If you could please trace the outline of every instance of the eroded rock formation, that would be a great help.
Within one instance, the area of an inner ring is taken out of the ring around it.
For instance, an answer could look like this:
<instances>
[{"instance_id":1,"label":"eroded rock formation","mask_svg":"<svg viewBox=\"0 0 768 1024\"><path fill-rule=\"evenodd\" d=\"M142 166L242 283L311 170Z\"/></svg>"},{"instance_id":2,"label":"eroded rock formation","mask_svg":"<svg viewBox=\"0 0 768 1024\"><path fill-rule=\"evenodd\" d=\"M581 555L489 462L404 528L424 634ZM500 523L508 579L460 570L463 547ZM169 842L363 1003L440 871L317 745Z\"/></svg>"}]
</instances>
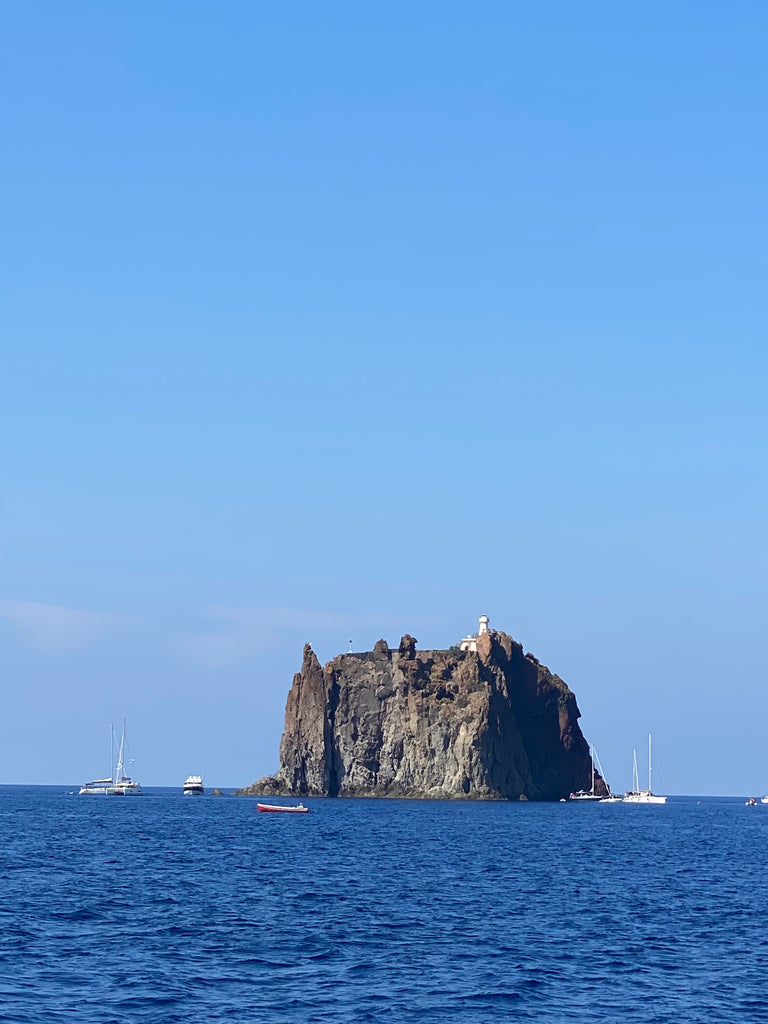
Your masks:
<instances>
[{"instance_id":1,"label":"eroded rock formation","mask_svg":"<svg viewBox=\"0 0 768 1024\"><path fill-rule=\"evenodd\" d=\"M370 653L340 655L322 667L309 644L305 646L301 671L295 675L286 705L285 728L280 747L280 768L275 776L260 779L241 793L304 796L386 796L448 798L557 800L592 784L589 748L577 723L580 715L574 695L560 677L551 673L508 635L497 630L477 637L477 651L443 650L417 651L415 638L405 635L396 651L380 639Z\"/></svg>"}]
</instances>

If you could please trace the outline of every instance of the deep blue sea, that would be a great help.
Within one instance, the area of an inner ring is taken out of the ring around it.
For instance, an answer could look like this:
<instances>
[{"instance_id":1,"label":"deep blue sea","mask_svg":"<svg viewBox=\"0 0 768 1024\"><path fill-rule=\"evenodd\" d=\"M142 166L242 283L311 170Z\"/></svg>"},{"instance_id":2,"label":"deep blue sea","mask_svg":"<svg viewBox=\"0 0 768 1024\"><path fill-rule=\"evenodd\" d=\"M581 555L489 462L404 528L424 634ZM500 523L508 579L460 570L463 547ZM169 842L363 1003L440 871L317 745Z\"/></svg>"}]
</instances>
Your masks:
<instances>
[{"instance_id":1,"label":"deep blue sea","mask_svg":"<svg viewBox=\"0 0 768 1024\"><path fill-rule=\"evenodd\" d=\"M21 1024L153 1024L415 1022L668 1022L768 1021L768 806L745 807L743 799L671 798L665 806L309 800L309 815L259 815L253 798L182 798L180 791L151 791L142 799L71 797L64 788L0 787L0 1021Z\"/></svg>"}]
</instances>

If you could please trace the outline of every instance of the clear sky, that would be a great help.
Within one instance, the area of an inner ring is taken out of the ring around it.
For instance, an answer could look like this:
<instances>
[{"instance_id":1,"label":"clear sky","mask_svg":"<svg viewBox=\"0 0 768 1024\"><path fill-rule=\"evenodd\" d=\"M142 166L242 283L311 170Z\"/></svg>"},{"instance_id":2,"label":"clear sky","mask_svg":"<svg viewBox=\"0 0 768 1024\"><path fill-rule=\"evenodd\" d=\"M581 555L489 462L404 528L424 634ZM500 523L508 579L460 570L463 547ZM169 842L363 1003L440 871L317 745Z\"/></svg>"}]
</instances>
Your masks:
<instances>
[{"instance_id":1,"label":"clear sky","mask_svg":"<svg viewBox=\"0 0 768 1024\"><path fill-rule=\"evenodd\" d=\"M411 631L423 646L446 647L472 629L483 611L571 685L613 788L629 787L633 746L643 753L650 729L667 793L768 793L766 662L766 217L765 47L768 13L765 3L358 3L142 2L81 5L34 1L5 7L1 43L3 161L0 518L0 783L79 783L105 770L109 723L127 717L136 776L146 785L175 785L201 770L208 785L240 786L277 767L285 698L306 639L324 659Z\"/></svg>"}]
</instances>

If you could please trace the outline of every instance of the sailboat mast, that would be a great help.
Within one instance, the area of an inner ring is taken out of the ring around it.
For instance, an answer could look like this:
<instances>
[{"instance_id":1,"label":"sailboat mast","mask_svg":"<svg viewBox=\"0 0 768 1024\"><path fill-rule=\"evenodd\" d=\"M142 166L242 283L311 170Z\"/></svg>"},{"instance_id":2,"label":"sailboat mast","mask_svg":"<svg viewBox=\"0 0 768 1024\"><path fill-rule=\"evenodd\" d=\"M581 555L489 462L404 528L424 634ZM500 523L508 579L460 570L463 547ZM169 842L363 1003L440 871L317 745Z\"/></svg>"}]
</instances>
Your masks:
<instances>
[{"instance_id":1,"label":"sailboat mast","mask_svg":"<svg viewBox=\"0 0 768 1024\"><path fill-rule=\"evenodd\" d=\"M593 745L590 747L591 765L591 793L594 797L595 789L595 770L594 749Z\"/></svg>"},{"instance_id":2,"label":"sailboat mast","mask_svg":"<svg viewBox=\"0 0 768 1024\"><path fill-rule=\"evenodd\" d=\"M119 750L115 782L116 785L122 778L124 773L124 754L125 732L125 719L124 721Z\"/></svg>"},{"instance_id":3,"label":"sailboat mast","mask_svg":"<svg viewBox=\"0 0 768 1024\"><path fill-rule=\"evenodd\" d=\"M652 770L651 763L651 735L649 732L649 751L648 760L649 764L648 785L648 790L650 794L652 792L651 777Z\"/></svg>"},{"instance_id":4,"label":"sailboat mast","mask_svg":"<svg viewBox=\"0 0 768 1024\"><path fill-rule=\"evenodd\" d=\"M636 748L633 748L633 781L632 779L633 791L635 793L639 792L639 783L637 761L637 757Z\"/></svg>"}]
</instances>

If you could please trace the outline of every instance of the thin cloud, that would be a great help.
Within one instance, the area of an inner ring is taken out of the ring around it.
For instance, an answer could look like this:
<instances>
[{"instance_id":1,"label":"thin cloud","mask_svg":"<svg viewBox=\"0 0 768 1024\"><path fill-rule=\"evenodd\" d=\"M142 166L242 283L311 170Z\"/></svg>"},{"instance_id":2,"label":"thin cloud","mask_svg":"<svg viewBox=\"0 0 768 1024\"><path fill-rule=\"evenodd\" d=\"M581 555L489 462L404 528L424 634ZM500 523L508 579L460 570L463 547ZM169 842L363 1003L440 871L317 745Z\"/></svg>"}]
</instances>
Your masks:
<instances>
[{"instance_id":1,"label":"thin cloud","mask_svg":"<svg viewBox=\"0 0 768 1024\"><path fill-rule=\"evenodd\" d=\"M10 623L20 631L31 644L40 648L57 650L77 648L87 645L113 618L108 615L35 602L6 600L0 602L0 618Z\"/></svg>"},{"instance_id":2,"label":"thin cloud","mask_svg":"<svg viewBox=\"0 0 768 1024\"><path fill-rule=\"evenodd\" d=\"M341 634L345 645L347 637L365 632L373 637L372 643L387 630L398 636L409 627L402 617L373 613L357 614L341 612L329 612L281 607L273 608L252 608L220 605L207 607L203 612L203 617L220 628L202 630L179 639L179 645L186 656L208 667L222 667L247 660L266 650L279 647L298 635L302 640L336 642ZM409 625L423 626L431 620L421 619Z\"/></svg>"},{"instance_id":3,"label":"thin cloud","mask_svg":"<svg viewBox=\"0 0 768 1024\"><path fill-rule=\"evenodd\" d=\"M236 625L242 628L292 631L305 629L323 631L334 631L351 627L383 627L396 625L401 622L400 618L378 614L356 614L316 611L281 607L275 608L247 608L232 606L210 606L205 611L206 617Z\"/></svg>"},{"instance_id":4,"label":"thin cloud","mask_svg":"<svg viewBox=\"0 0 768 1024\"><path fill-rule=\"evenodd\" d=\"M258 646L246 632L211 632L192 634L182 637L178 643L183 654L193 661L207 668L222 669L246 661L256 653Z\"/></svg>"}]
</instances>

